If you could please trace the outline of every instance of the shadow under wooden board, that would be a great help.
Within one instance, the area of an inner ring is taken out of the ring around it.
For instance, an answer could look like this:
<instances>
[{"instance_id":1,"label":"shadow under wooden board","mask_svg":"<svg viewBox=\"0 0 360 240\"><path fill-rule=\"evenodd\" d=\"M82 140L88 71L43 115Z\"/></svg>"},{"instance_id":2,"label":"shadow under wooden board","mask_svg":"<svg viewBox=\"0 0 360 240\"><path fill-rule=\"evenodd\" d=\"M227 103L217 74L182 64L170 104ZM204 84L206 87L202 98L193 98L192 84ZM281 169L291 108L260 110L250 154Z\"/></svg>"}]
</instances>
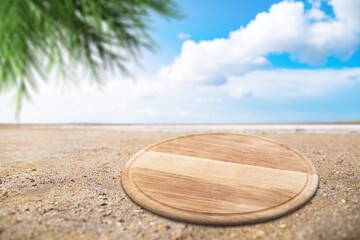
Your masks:
<instances>
[{"instance_id":1,"label":"shadow under wooden board","mask_svg":"<svg viewBox=\"0 0 360 240\"><path fill-rule=\"evenodd\" d=\"M140 151L131 158L124 167L122 175L122 183L126 192L135 202L154 213L174 219L194 223L218 225L229 225L258 222L276 218L286 214L298 208L307 202L314 194L318 185L318 177L316 169L311 162L289 147L266 138L246 135L225 133L210 133L184 136L164 141L148 147Z\"/></svg>"}]
</instances>

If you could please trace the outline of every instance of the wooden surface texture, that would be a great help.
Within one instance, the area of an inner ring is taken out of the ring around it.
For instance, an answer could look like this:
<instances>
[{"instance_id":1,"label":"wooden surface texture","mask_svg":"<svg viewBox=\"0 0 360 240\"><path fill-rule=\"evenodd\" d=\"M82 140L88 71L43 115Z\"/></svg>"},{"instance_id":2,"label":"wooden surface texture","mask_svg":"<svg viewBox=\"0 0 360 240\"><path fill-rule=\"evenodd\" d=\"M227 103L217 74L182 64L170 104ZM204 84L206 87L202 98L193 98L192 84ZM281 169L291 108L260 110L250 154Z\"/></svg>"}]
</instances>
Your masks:
<instances>
[{"instance_id":1,"label":"wooden surface texture","mask_svg":"<svg viewBox=\"0 0 360 240\"><path fill-rule=\"evenodd\" d=\"M313 196L318 186L318 175L312 163L294 150L284 145L268 139L254 136L224 133L210 133L185 136L167 140L140 151L129 160L123 170L122 177L122 183L126 192L136 203L153 212L171 218L189 222L205 224L225 225L258 222L278 217L297 209Z\"/></svg>"}]
</instances>

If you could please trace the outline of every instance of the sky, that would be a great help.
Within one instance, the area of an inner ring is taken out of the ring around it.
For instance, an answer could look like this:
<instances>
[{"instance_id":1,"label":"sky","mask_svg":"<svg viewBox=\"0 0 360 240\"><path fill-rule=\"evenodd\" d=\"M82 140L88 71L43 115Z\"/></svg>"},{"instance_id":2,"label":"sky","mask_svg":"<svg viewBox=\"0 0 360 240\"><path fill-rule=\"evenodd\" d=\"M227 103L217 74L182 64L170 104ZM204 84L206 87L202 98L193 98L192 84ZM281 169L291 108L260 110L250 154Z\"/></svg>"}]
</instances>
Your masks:
<instances>
[{"instance_id":1,"label":"sky","mask_svg":"<svg viewBox=\"0 0 360 240\"><path fill-rule=\"evenodd\" d=\"M29 101L25 102L18 122L15 113L15 107L12 93L0 95L0 123L128 123L132 124L151 123L282 123L352 121L360 120L360 13L360 0L305 1L239 0L182 0L177 2L186 18L178 20L170 20L154 15L151 24L151 33L158 45L157 52L144 52L139 61L141 65L129 64L132 75L131 79L118 72L104 72L104 86L99 86L84 80L79 76L71 80L77 84L61 84L63 79L53 77L49 83L42 83Z\"/></svg>"}]
</instances>

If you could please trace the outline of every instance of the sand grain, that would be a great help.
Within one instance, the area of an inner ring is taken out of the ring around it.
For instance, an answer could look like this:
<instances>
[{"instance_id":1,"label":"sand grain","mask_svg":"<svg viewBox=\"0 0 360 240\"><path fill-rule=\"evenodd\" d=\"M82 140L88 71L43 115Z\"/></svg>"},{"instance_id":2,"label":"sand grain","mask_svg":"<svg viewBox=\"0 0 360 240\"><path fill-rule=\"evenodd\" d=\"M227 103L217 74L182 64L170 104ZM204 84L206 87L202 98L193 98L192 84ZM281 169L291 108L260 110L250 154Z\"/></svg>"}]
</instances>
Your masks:
<instances>
[{"instance_id":1,"label":"sand grain","mask_svg":"<svg viewBox=\"0 0 360 240\"><path fill-rule=\"evenodd\" d=\"M105 239L232 239L305 239L360 239L360 134L306 134L302 133L286 134L267 133L263 131L259 134L289 145L312 160L317 168L320 178L319 188L315 196L306 206L291 214L281 218L263 223L233 227L210 227L177 222L152 214L133 203L125 194L120 183L121 170L126 161L141 148L167 138L184 134L177 132L164 132L116 131L93 129L69 129L47 128L38 129L30 127L0 127L0 239L97 239L101 237Z\"/></svg>"}]
</instances>

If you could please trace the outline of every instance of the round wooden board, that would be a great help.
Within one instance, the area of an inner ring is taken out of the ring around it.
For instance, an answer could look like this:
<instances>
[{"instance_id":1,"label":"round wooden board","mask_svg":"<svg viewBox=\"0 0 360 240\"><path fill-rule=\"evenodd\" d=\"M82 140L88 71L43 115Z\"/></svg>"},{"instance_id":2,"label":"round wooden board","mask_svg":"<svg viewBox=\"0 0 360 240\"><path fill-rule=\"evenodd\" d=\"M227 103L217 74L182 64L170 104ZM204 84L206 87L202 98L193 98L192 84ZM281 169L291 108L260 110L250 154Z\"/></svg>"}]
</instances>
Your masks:
<instances>
[{"instance_id":1,"label":"round wooden board","mask_svg":"<svg viewBox=\"0 0 360 240\"><path fill-rule=\"evenodd\" d=\"M289 147L269 139L254 136L224 133L209 133L184 136L164 141L141 150L128 161L123 170L122 183L126 192L136 203L153 212L167 217L188 222L205 224L226 225L258 222L278 217L288 213L298 208L307 202L314 194L318 185L318 176L315 168L311 162Z\"/></svg>"}]
</instances>

